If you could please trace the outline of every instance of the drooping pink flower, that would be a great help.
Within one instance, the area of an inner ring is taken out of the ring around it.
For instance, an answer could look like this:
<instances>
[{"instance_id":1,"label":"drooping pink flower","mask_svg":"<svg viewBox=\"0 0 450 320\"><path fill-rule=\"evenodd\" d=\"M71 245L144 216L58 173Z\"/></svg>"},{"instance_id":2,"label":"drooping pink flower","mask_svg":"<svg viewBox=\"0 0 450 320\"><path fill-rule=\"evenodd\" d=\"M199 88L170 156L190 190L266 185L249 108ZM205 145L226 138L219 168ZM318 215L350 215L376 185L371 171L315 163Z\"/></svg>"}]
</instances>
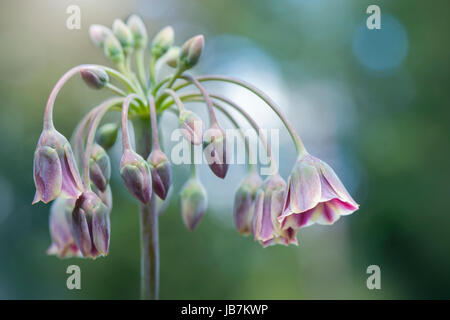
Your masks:
<instances>
[{"instance_id":1,"label":"drooping pink flower","mask_svg":"<svg viewBox=\"0 0 450 320\"><path fill-rule=\"evenodd\" d=\"M36 193L32 204L36 203L40 201L47 203L53 200L60 195L65 197L76 198L82 193L83 189L81 178L75 160L70 144L64 136L54 129L45 129L42 133L38 142L34 157L34 180L36 188Z\"/></svg>"},{"instance_id":2,"label":"drooping pink flower","mask_svg":"<svg viewBox=\"0 0 450 320\"><path fill-rule=\"evenodd\" d=\"M58 197L52 204L50 211L49 225L50 229L50 234L52 239L52 243L48 249L46 254L52 255L56 255L61 258L77 256L80 256L80 252L73 238L71 231L71 217L73 209L74 208L76 199L70 198Z\"/></svg>"},{"instance_id":3,"label":"drooping pink flower","mask_svg":"<svg viewBox=\"0 0 450 320\"><path fill-rule=\"evenodd\" d=\"M286 184L282 177L278 174L274 174L265 180L262 187L258 192L256 200L253 224L253 229L254 239L259 242L265 247L275 244L282 244L286 245L293 244L297 245L296 230L290 228L282 229L278 219L282 212L284 195L286 187Z\"/></svg>"},{"instance_id":4,"label":"drooping pink flower","mask_svg":"<svg viewBox=\"0 0 450 320\"><path fill-rule=\"evenodd\" d=\"M315 223L322 224L332 224L339 219L341 215L347 215L352 213L357 210L359 206L350 195L334 171L329 165L317 158L308 154L298 159L291 173L288 183L287 192L284 203L283 213L278 219L283 230L290 228L296 229L308 226Z\"/></svg>"}]
</instances>

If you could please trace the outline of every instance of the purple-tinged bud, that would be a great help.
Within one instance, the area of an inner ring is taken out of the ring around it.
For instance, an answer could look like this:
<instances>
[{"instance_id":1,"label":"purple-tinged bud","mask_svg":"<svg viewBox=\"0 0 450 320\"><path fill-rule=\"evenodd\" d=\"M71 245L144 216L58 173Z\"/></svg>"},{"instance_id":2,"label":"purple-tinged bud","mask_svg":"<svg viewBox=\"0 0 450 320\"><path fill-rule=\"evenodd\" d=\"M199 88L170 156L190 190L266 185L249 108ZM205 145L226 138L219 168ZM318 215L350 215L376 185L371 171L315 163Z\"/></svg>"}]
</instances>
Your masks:
<instances>
[{"instance_id":1,"label":"purple-tinged bud","mask_svg":"<svg viewBox=\"0 0 450 320\"><path fill-rule=\"evenodd\" d=\"M178 60L179 54L180 56L181 48L179 47L171 47L164 56L163 58L168 66L175 68L177 67Z\"/></svg>"},{"instance_id":2,"label":"purple-tinged bud","mask_svg":"<svg viewBox=\"0 0 450 320\"><path fill-rule=\"evenodd\" d=\"M95 258L99 255L108 255L110 236L110 210L96 194L92 191L85 191L77 200L72 215L72 232L75 242L82 253L83 257Z\"/></svg>"},{"instance_id":3,"label":"purple-tinged bud","mask_svg":"<svg viewBox=\"0 0 450 320\"><path fill-rule=\"evenodd\" d=\"M90 26L89 30L89 34L92 41L96 46L101 47L103 48L104 44L105 41L108 36L112 35L112 31L108 28L102 25L95 24Z\"/></svg>"},{"instance_id":4,"label":"purple-tinged bud","mask_svg":"<svg viewBox=\"0 0 450 320\"><path fill-rule=\"evenodd\" d=\"M204 35L198 35L186 41L182 47L181 52L179 58L178 65L181 70L186 70L191 68L195 66L199 59L203 49L204 45Z\"/></svg>"},{"instance_id":5,"label":"purple-tinged bud","mask_svg":"<svg viewBox=\"0 0 450 320\"><path fill-rule=\"evenodd\" d=\"M293 244L297 244L296 231L292 228L287 228L286 230L282 230L278 219L282 213L284 196L286 187L286 184L279 174L275 174L268 177L264 182L261 188L258 192L256 200L253 224L253 232L255 241L259 241L264 247L275 244L282 244L286 245Z\"/></svg>"},{"instance_id":6,"label":"purple-tinged bud","mask_svg":"<svg viewBox=\"0 0 450 320\"><path fill-rule=\"evenodd\" d=\"M76 199L59 197L52 203L50 210L49 226L52 243L48 249L46 254L52 255L56 255L61 258L79 256L80 252L73 238L71 231L72 212L74 208Z\"/></svg>"},{"instance_id":7,"label":"purple-tinged bud","mask_svg":"<svg viewBox=\"0 0 450 320\"><path fill-rule=\"evenodd\" d=\"M182 131L183 136L191 143L197 145L202 144L203 128L203 123L201 119L193 112L184 108L179 115L179 121L180 127Z\"/></svg>"},{"instance_id":8,"label":"purple-tinged bud","mask_svg":"<svg viewBox=\"0 0 450 320\"><path fill-rule=\"evenodd\" d=\"M187 228L191 231L195 229L204 215L206 211L207 205L207 195L206 191L203 186L197 178L191 177L185 184L182 189L180 194L181 206L181 212L183 221Z\"/></svg>"},{"instance_id":9,"label":"purple-tinged bud","mask_svg":"<svg viewBox=\"0 0 450 320\"><path fill-rule=\"evenodd\" d=\"M104 42L103 47L105 56L109 59L115 64L119 64L124 62L124 52L122 47L118 39L112 33L108 36L107 36Z\"/></svg>"},{"instance_id":10,"label":"purple-tinged bud","mask_svg":"<svg viewBox=\"0 0 450 320\"><path fill-rule=\"evenodd\" d=\"M126 149L121 159L120 166L120 174L128 191L140 201L145 204L148 204L150 202L152 191L152 180L150 168L149 164L138 154L132 150Z\"/></svg>"},{"instance_id":11,"label":"purple-tinged bud","mask_svg":"<svg viewBox=\"0 0 450 320\"><path fill-rule=\"evenodd\" d=\"M153 191L163 200L165 200L169 191L170 185L171 187L172 175L171 166L166 155L161 151L161 150L157 149L152 151L148 158L148 160L151 170Z\"/></svg>"},{"instance_id":12,"label":"purple-tinged bud","mask_svg":"<svg viewBox=\"0 0 450 320\"><path fill-rule=\"evenodd\" d=\"M106 86L109 82L109 77L107 73L101 68L95 67L87 67L80 70L80 74L85 83L91 88L96 89L101 89Z\"/></svg>"},{"instance_id":13,"label":"purple-tinged bud","mask_svg":"<svg viewBox=\"0 0 450 320\"><path fill-rule=\"evenodd\" d=\"M235 194L234 205L234 209L233 213L235 225L240 234L247 235L252 233L253 225L253 219L255 207L256 195L263 182L261 178L257 172L253 171L248 174L242 181L237 190Z\"/></svg>"},{"instance_id":14,"label":"purple-tinged bud","mask_svg":"<svg viewBox=\"0 0 450 320\"><path fill-rule=\"evenodd\" d=\"M121 20L120 19L116 19L113 24L113 29L112 29L114 34L119 41L123 49L126 54L130 54L132 51L134 47L134 37L129 27Z\"/></svg>"},{"instance_id":15,"label":"purple-tinged bud","mask_svg":"<svg viewBox=\"0 0 450 320\"><path fill-rule=\"evenodd\" d=\"M90 161L89 169L90 179L100 191L104 192L106 189L110 179L111 173L111 166L109 157L106 152L102 147L97 144L94 144L92 150Z\"/></svg>"},{"instance_id":16,"label":"purple-tinged bud","mask_svg":"<svg viewBox=\"0 0 450 320\"><path fill-rule=\"evenodd\" d=\"M103 125L97 130L96 138L96 142L106 150L109 150L115 143L117 138L118 130L118 125L114 123L107 123Z\"/></svg>"},{"instance_id":17,"label":"purple-tinged bud","mask_svg":"<svg viewBox=\"0 0 450 320\"><path fill-rule=\"evenodd\" d=\"M34 157L34 180L36 188L36 192L33 204L41 201L47 203L53 200L57 197L61 195L66 197L77 198L83 190L81 179L70 144L65 137L54 129L47 129L42 132L37 145Z\"/></svg>"},{"instance_id":18,"label":"purple-tinged bud","mask_svg":"<svg viewBox=\"0 0 450 320\"><path fill-rule=\"evenodd\" d=\"M171 26L167 26L157 33L152 42L151 49L151 53L154 57L155 59L159 59L160 57L166 53L173 44L174 40L174 31L172 27Z\"/></svg>"},{"instance_id":19,"label":"purple-tinged bud","mask_svg":"<svg viewBox=\"0 0 450 320\"><path fill-rule=\"evenodd\" d=\"M132 15L127 19L127 24L134 38L134 45L136 49L142 49L146 47L148 39L147 32L145 25L141 19L141 18L136 15Z\"/></svg>"},{"instance_id":20,"label":"purple-tinged bud","mask_svg":"<svg viewBox=\"0 0 450 320\"><path fill-rule=\"evenodd\" d=\"M203 139L204 150L204 154L207 162L214 174L219 177L223 179L226 175L228 168L226 153L226 138L225 133L216 122L209 129L205 131Z\"/></svg>"}]
</instances>

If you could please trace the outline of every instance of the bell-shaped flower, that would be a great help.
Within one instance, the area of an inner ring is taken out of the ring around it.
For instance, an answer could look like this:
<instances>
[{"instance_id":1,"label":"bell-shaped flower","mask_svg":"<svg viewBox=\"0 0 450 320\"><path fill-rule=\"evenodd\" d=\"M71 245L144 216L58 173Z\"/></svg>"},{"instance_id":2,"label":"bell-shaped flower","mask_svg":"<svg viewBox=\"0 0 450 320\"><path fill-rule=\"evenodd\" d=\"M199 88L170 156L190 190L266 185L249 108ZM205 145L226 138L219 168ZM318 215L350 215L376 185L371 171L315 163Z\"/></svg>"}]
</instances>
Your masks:
<instances>
[{"instance_id":1,"label":"bell-shaped flower","mask_svg":"<svg viewBox=\"0 0 450 320\"><path fill-rule=\"evenodd\" d=\"M179 122L182 134L186 140L195 145L199 145L202 144L203 134L203 123L201 119L193 112L184 108L179 115Z\"/></svg>"},{"instance_id":2,"label":"bell-shaped flower","mask_svg":"<svg viewBox=\"0 0 450 320\"><path fill-rule=\"evenodd\" d=\"M267 178L258 192L256 200L254 217L253 222L253 232L255 241L259 241L264 247L275 244L281 244L288 245L292 243L297 245L296 232L293 228L288 228L282 231L278 218L282 213L284 195L286 187L286 184L279 174L274 174Z\"/></svg>"},{"instance_id":3,"label":"bell-shaped flower","mask_svg":"<svg viewBox=\"0 0 450 320\"><path fill-rule=\"evenodd\" d=\"M111 173L111 166L109 157L105 150L98 144L94 144L92 150L90 161L89 170L90 179L100 191L104 192L106 189L110 179Z\"/></svg>"},{"instance_id":4,"label":"bell-shaped flower","mask_svg":"<svg viewBox=\"0 0 450 320\"><path fill-rule=\"evenodd\" d=\"M220 127L217 123L214 123L209 129L205 131L203 139L204 143L204 154L207 162L210 168L215 175L223 179L226 175L228 168L227 158L226 153L226 136L224 131Z\"/></svg>"},{"instance_id":5,"label":"bell-shaped flower","mask_svg":"<svg viewBox=\"0 0 450 320\"><path fill-rule=\"evenodd\" d=\"M256 171L252 171L243 179L237 190L235 194L233 216L235 225L239 233L246 235L251 234L253 229L253 219L255 207L256 196L259 189L262 185L263 181L259 175Z\"/></svg>"},{"instance_id":6,"label":"bell-shaped flower","mask_svg":"<svg viewBox=\"0 0 450 320\"><path fill-rule=\"evenodd\" d=\"M120 164L120 174L128 191L140 201L145 204L150 202L152 191L152 178L149 164L137 153L130 149L126 149L122 156Z\"/></svg>"},{"instance_id":7,"label":"bell-shaped flower","mask_svg":"<svg viewBox=\"0 0 450 320\"><path fill-rule=\"evenodd\" d=\"M100 255L108 255L110 236L110 210L96 194L92 191L85 191L77 200L72 215L72 234L77 245L84 257L95 258Z\"/></svg>"},{"instance_id":8,"label":"bell-shaped flower","mask_svg":"<svg viewBox=\"0 0 450 320\"><path fill-rule=\"evenodd\" d=\"M54 129L45 129L42 133L38 142L34 156L34 180L36 188L36 193L32 204L42 201L46 203L50 202L60 195L66 197L77 198L82 193L83 188L80 176L70 144L65 137Z\"/></svg>"},{"instance_id":9,"label":"bell-shaped flower","mask_svg":"<svg viewBox=\"0 0 450 320\"><path fill-rule=\"evenodd\" d=\"M171 166L166 155L159 149L154 149L150 154L148 158L148 162L150 166L152 178L152 184L153 190L162 200L166 199L172 180L172 175Z\"/></svg>"},{"instance_id":10,"label":"bell-shaped flower","mask_svg":"<svg viewBox=\"0 0 450 320\"><path fill-rule=\"evenodd\" d=\"M71 229L72 212L74 208L76 199L70 198L58 197L52 204L50 210L49 226L52 243L48 249L46 254L52 255L56 255L61 258L79 256L80 252L72 236Z\"/></svg>"},{"instance_id":11,"label":"bell-shaped flower","mask_svg":"<svg viewBox=\"0 0 450 320\"><path fill-rule=\"evenodd\" d=\"M290 176L282 215L278 218L283 229L292 228L296 229L310 225L314 223L323 224L333 224L342 215L347 215L352 213L357 210L359 206L350 195L336 174L330 166L319 159L307 154L297 160Z\"/></svg>"},{"instance_id":12,"label":"bell-shaped flower","mask_svg":"<svg viewBox=\"0 0 450 320\"><path fill-rule=\"evenodd\" d=\"M187 228L191 231L195 229L204 215L206 211L207 205L207 195L206 191L200 181L195 177L191 177L184 185L182 189L180 194L181 206L181 212L183 221Z\"/></svg>"}]
</instances>

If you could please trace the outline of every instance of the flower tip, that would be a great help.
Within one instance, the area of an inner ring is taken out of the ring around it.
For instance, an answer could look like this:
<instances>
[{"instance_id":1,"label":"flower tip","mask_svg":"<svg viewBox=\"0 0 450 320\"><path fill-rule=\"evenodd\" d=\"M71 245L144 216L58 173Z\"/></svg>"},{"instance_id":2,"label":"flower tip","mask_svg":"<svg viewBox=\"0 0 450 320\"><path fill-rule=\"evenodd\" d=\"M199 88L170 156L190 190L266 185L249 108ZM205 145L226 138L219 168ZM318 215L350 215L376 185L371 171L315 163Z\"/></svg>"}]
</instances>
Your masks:
<instances>
[{"instance_id":1,"label":"flower tip","mask_svg":"<svg viewBox=\"0 0 450 320\"><path fill-rule=\"evenodd\" d=\"M179 58L179 62L178 64L182 70L186 70L192 68L197 64L202 52L204 45L204 35L198 35L186 41L182 47Z\"/></svg>"},{"instance_id":2,"label":"flower tip","mask_svg":"<svg viewBox=\"0 0 450 320\"><path fill-rule=\"evenodd\" d=\"M144 23L140 17L134 14L127 19L127 25L129 28L134 38L134 47L137 49L142 49L146 47L148 39L146 28Z\"/></svg>"},{"instance_id":3,"label":"flower tip","mask_svg":"<svg viewBox=\"0 0 450 320\"><path fill-rule=\"evenodd\" d=\"M167 26L160 31L159 31L152 41L152 45L151 52L154 57L154 58L158 59L167 52L172 45L173 45L174 39L174 31L172 27L171 26Z\"/></svg>"},{"instance_id":4,"label":"flower tip","mask_svg":"<svg viewBox=\"0 0 450 320\"><path fill-rule=\"evenodd\" d=\"M110 29L102 25L96 24L89 26L89 34L92 41L95 45L99 47L103 47L105 40L112 32Z\"/></svg>"}]
</instances>

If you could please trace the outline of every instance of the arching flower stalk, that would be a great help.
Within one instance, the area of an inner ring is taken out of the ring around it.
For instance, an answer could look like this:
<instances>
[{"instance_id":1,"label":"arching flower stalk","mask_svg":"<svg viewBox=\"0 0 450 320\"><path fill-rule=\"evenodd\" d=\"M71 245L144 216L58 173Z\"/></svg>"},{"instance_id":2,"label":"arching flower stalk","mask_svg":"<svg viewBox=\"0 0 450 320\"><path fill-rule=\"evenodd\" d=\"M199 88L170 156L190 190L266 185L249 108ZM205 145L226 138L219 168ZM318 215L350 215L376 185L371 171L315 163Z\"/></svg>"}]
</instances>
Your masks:
<instances>
[{"instance_id":1,"label":"arching flower stalk","mask_svg":"<svg viewBox=\"0 0 450 320\"><path fill-rule=\"evenodd\" d=\"M79 65L67 71L56 84L49 97L44 113L43 130L37 145L34 158L34 177L36 192L33 203L53 201L50 212L50 234L53 241L47 253L65 257L72 256L94 258L108 255L110 239L110 214L113 206L111 188L109 184L111 169L108 151L116 142L119 129L121 130L123 151L119 172L125 186L140 204L141 239L141 295L143 299L157 299L159 290L159 250L158 221L160 213L165 209L172 193L172 176L170 160L160 144L158 125L164 112L171 111L177 113L181 134L191 148L191 175L180 192L182 221L190 231L200 227L200 223L207 210L207 193L198 177L192 149L202 147L204 156L212 172L221 179L226 178L229 166L227 155L227 136L216 115L216 110L220 110L243 136L249 164L248 172L237 189L232 217L238 232L245 235L252 234L254 239L264 246L276 244L297 244L297 229L314 224L332 224L341 216L354 212L358 206L335 173L326 163L310 155L292 125L279 108L267 95L247 82L229 77L210 75L195 77L187 73L200 59L205 42L203 35L193 37L180 46L174 46L174 31L170 26L163 29L150 41L143 21L135 14L125 21L115 20L112 28L94 24L89 31L92 42L103 50L105 56L116 68L99 65ZM287 184L278 172L277 164L272 157L271 148L257 123L246 110L227 97L208 91L203 84L210 81L230 83L246 89L262 99L282 122L292 138L298 157ZM70 142L54 127L53 116L56 96L69 79L79 74L90 89L110 90L115 96L89 111L76 128ZM270 173L264 180L260 175L247 138L231 110L240 114L251 126L265 149L270 162ZM210 119L203 119L185 106L190 102L205 103ZM121 117L116 122L102 123L105 114L117 111ZM164 65L172 68L172 74L164 79L160 79L160 72ZM192 86L195 92L179 93L186 86ZM136 61L135 71L130 61ZM208 123L208 129L204 130L204 123ZM161 199L159 209L157 198ZM139 125L131 126L130 121ZM136 144L130 137L135 136Z\"/></svg>"}]
</instances>

